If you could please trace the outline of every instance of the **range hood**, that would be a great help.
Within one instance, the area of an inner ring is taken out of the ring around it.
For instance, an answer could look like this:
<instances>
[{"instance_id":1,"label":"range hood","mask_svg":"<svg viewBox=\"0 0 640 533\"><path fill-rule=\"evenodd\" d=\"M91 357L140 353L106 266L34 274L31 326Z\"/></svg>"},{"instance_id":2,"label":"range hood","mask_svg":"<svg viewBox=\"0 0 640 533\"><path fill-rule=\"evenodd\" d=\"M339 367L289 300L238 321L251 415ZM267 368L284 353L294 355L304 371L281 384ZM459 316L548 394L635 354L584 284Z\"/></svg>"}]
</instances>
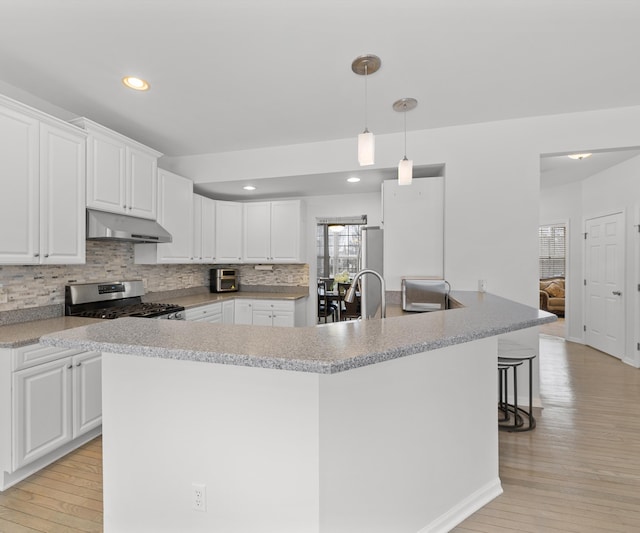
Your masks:
<instances>
[{"instance_id":1,"label":"range hood","mask_svg":"<svg viewBox=\"0 0 640 533\"><path fill-rule=\"evenodd\" d=\"M172 242L172 236L161 226L155 221L141 218L87 209L87 240L117 240L138 243L168 243Z\"/></svg>"}]
</instances>

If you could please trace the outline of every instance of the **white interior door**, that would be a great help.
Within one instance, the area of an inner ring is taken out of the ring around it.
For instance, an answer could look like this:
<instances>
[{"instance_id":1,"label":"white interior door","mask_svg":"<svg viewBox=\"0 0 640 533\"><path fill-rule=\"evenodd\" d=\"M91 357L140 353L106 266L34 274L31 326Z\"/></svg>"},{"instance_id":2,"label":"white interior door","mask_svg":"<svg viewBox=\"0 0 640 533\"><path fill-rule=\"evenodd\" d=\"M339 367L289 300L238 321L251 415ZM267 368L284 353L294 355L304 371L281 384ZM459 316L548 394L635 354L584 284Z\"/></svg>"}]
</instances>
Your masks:
<instances>
[{"instance_id":1,"label":"white interior door","mask_svg":"<svg viewBox=\"0 0 640 533\"><path fill-rule=\"evenodd\" d=\"M586 343L599 350L619 358L624 356L624 266L625 254L624 215L619 213L586 220L586 237L585 271L586 289Z\"/></svg>"}]
</instances>

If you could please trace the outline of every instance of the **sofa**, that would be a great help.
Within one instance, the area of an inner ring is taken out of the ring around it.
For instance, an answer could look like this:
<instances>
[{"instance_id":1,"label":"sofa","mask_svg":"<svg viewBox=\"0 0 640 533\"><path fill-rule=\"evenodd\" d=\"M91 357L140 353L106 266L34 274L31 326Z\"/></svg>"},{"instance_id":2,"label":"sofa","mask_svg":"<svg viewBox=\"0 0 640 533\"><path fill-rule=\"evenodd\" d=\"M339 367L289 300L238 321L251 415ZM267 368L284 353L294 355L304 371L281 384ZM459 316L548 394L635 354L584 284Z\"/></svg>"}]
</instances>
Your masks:
<instances>
[{"instance_id":1,"label":"sofa","mask_svg":"<svg viewBox=\"0 0 640 533\"><path fill-rule=\"evenodd\" d=\"M557 277L553 278L540 279L540 309L558 315L556 316L564 317L565 307L565 278Z\"/></svg>"}]
</instances>

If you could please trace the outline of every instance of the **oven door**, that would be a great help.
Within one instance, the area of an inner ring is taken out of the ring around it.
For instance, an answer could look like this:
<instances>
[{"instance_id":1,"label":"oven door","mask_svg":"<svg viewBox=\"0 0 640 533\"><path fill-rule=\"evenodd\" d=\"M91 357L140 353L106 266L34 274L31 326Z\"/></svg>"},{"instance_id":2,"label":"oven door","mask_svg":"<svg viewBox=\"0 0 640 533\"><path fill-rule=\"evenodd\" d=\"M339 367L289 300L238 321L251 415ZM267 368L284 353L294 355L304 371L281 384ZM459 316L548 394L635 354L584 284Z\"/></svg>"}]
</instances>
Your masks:
<instances>
[{"instance_id":1,"label":"oven door","mask_svg":"<svg viewBox=\"0 0 640 533\"><path fill-rule=\"evenodd\" d=\"M220 277L216 279L215 292L228 292L237 291L238 289L236 278L235 276L229 276L227 277Z\"/></svg>"}]
</instances>

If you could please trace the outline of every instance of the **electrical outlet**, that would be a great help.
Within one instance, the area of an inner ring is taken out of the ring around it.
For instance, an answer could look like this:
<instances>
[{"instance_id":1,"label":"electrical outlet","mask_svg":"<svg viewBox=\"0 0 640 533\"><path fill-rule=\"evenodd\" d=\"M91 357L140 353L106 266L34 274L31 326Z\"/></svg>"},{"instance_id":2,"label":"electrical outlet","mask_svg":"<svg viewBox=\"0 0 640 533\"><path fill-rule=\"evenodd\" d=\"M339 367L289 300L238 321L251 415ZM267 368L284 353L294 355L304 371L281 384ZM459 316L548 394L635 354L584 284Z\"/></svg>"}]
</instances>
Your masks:
<instances>
[{"instance_id":1,"label":"electrical outlet","mask_svg":"<svg viewBox=\"0 0 640 533\"><path fill-rule=\"evenodd\" d=\"M192 483L192 495L193 509L202 512L206 511L206 487L204 484Z\"/></svg>"},{"instance_id":2,"label":"electrical outlet","mask_svg":"<svg viewBox=\"0 0 640 533\"><path fill-rule=\"evenodd\" d=\"M478 281L478 291L483 293L486 292L487 287L487 283L486 280L481 279L479 280Z\"/></svg>"}]
</instances>

